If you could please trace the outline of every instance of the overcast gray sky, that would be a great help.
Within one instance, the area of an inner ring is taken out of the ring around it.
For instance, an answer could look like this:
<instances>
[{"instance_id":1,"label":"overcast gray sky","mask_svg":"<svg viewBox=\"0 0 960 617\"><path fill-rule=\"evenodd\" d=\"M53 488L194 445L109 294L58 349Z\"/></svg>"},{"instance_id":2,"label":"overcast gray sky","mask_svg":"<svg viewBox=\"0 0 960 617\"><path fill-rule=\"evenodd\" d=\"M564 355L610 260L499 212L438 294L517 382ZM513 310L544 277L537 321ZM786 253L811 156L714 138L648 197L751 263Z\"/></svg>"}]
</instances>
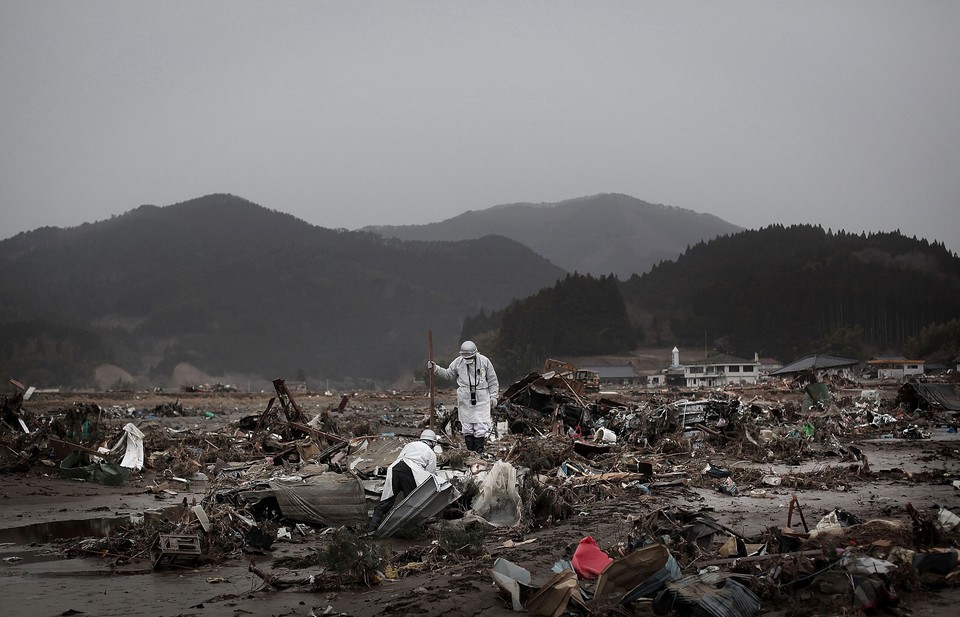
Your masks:
<instances>
[{"instance_id":1,"label":"overcast gray sky","mask_svg":"<svg viewBox=\"0 0 960 617\"><path fill-rule=\"evenodd\" d=\"M555 201L610 191L712 214L745 227L809 222L854 231L899 230L960 248L960 1L632 2L493 1L447 2L86 1L0 0L0 207L3 238L45 225L65 227L105 219L144 204L167 205L214 192L231 193L328 228L432 222L502 203Z\"/></svg>"}]
</instances>

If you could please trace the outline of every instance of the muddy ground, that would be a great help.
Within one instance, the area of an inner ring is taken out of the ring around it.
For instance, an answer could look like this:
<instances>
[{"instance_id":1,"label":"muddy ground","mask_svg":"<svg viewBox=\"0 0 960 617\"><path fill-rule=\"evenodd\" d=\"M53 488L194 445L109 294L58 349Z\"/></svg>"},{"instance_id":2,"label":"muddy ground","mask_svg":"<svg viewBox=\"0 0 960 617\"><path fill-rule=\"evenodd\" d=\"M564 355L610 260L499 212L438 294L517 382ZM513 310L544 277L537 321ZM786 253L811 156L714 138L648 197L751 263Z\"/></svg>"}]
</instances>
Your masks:
<instances>
[{"instance_id":1,"label":"muddy ground","mask_svg":"<svg viewBox=\"0 0 960 617\"><path fill-rule=\"evenodd\" d=\"M39 461L25 470L0 474L0 598L4 615L112 615L201 616L346 614L359 617L371 615L454 615L497 616L514 614L493 585L488 569L499 556L531 571L535 583L546 582L557 559L569 559L580 540L591 535L608 554L641 534L641 522L655 512L676 507L703 511L746 538L759 538L771 527L785 527L790 496L796 494L810 526L838 507L864 520L883 519L911 527L905 504L934 519L940 506L960 514L960 491L950 483L960 476L960 439L942 423L929 422L930 439L898 439L879 429L844 436L843 444L854 444L868 457L869 470L833 454L782 461L749 462L733 448L702 447L663 454L649 448L638 452L666 468L686 470L676 475L685 483L654 489L649 495L616 482L593 485L573 507L573 516L539 527L487 532L480 557L461 557L431 552L432 537L386 540L391 560L404 574L369 586L353 585L308 593L302 585L281 590L266 588L262 579L249 571L249 555L240 555L221 563L154 571L148 553L125 559L95 553L65 558L65 547L77 547L77 536L96 536L105 531L123 533L115 521L175 506L183 499L201 501L208 492L207 482L176 483L159 496L148 489L170 479L147 469L117 488L59 477L54 461ZM263 411L270 394L199 394L105 393L84 395L39 395L22 405L36 415L79 403L93 403L139 422L149 421L180 429L223 430L242 417ZM352 394L342 422L366 420L379 431L416 436L416 423L429 407L425 393ZM763 601L762 615L852 614L848 606L828 604L816 589L790 587ZM960 594L957 589L900 589L900 611L917 616L959 614ZM270 568L277 557L303 555L322 541L315 535L292 542L277 542L271 555L253 556L257 567L288 580L310 575L309 571ZM744 480L736 497L717 491L717 483L693 471L709 462ZM301 395L296 400L309 415L336 407L341 395ZM144 419L142 413L175 400L184 408L181 416ZM758 484L758 470L785 478L781 487ZM653 614L648 607L620 613L613 607L599 607L596 614ZM489 448L496 456L506 456L510 439ZM423 571L401 567L423 555ZM684 574L696 572L697 566L684 559ZM452 392L439 393L437 402L452 401ZM766 491L764 496L749 496L752 487Z\"/></svg>"}]
</instances>

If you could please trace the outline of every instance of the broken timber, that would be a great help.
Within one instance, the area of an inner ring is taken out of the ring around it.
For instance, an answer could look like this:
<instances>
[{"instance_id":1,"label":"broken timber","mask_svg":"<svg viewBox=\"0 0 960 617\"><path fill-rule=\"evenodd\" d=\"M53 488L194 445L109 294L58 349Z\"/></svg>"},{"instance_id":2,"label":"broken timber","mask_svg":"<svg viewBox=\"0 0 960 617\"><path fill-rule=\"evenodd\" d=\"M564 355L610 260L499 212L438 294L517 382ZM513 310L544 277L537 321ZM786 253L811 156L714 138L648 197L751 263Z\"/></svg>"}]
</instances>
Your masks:
<instances>
[{"instance_id":1,"label":"broken timber","mask_svg":"<svg viewBox=\"0 0 960 617\"><path fill-rule=\"evenodd\" d=\"M288 422L306 422L305 415L290 393L283 378L277 378L273 382L280 403Z\"/></svg>"}]
</instances>

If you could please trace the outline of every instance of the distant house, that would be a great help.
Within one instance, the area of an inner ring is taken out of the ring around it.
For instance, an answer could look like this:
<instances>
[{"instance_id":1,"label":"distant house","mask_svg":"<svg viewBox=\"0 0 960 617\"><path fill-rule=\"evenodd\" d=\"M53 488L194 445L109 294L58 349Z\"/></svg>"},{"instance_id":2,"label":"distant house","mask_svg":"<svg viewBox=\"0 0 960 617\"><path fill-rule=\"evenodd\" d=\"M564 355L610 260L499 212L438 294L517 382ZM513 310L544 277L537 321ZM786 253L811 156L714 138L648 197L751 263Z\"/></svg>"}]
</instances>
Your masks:
<instances>
[{"instance_id":1,"label":"distant house","mask_svg":"<svg viewBox=\"0 0 960 617\"><path fill-rule=\"evenodd\" d=\"M778 370L784 367L783 362L774 358L759 357L755 356L755 361L759 362L759 369L761 373L766 373L768 374Z\"/></svg>"},{"instance_id":2,"label":"distant house","mask_svg":"<svg viewBox=\"0 0 960 617\"><path fill-rule=\"evenodd\" d=\"M666 369L657 373L646 376L646 385L650 387L678 386L682 387L685 384L682 373Z\"/></svg>"},{"instance_id":3,"label":"distant house","mask_svg":"<svg viewBox=\"0 0 960 617\"><path fill-rule=\"evenodd\" d=\"M850 378L853 369L859 366L859 360L816 354L798 360L770 373L770 376L793 377L805 372L822 373L830 375L839 375Z\"/></svg>"},{"instance_id":4,"label":"distant house","mask_svg":"<svg viewBox=\"0 0 960 617\"><path fill-rule=\"evenodd\" d=\"M580 369L596 372L599 376L601 384L618 385L634 385L638 382L638 377L632 365L627 364L623 365L597 365L581 366Z\"/></svg>"},{"instance_id":5,"label":"distant house","mask_svg":"<svg viewBox=\"0 0 960 617\"><path fill-rule=\"evenodd\" d=\"M877 372L877 377L881 379L892 379L901 380L913 376L922 376L924 373L924 360L909 360L901 356L886 355L888 356L878 356L866 363Z\"/></svg>"},{"instance_id":6,"label":"distant house","mask_svg":"<svg viewBox=\"0 0 960 617\"><path fill-rule=\"evenodd\" d=\"M308 385L307 381L286 381L287 390L293 393L308 393Z\"/></svg>"},{"instance_id":7,"label":"distant house","mask_svg":"<svg viewBox=\"0 0 960 617\"><path fill-rule=\"evenodd\" d=\"M671 365L656 375L649 376L647 383L652 386L711 387L735 384L754 384L758 383L760 363L755 354L754 360L748 360L724 354L714 356L704 359L681 363L679 357L679 350L675 347L672 351Z\"/></svg>"}]
</instances>

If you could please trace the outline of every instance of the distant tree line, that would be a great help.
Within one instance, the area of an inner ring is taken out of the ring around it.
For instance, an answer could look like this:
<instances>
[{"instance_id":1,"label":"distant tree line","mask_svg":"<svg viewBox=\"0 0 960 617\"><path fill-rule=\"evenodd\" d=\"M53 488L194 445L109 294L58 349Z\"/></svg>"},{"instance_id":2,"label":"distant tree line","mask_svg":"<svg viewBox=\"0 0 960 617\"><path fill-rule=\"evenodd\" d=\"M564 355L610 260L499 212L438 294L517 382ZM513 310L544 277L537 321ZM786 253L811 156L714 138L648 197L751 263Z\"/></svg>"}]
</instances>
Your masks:
<instances>
[{"instance_id":1,"label":"distant tree line","mask_svg":"<svg viewBox=\"0 0 960 617\"><path fill-rule=\"evenodd\" d=\"M712 350L750 358L754 352L788 361L816 352L861 359L878 352L906 352L931 360L948 361L960 354L960 259L941 243L906 237L898 232L867 234L835 233L813 225L775 226L737 233L694 245L676 260L661 262L649 272L619 283L613 276L597 278L572 274L551 287L493 313L481 312L465 320L461 336L488 341L499 363L516 375L539 367L545 357L621 354L639 344L702 348L705 344Z\"/></svg>"},{"instance_id":2,"label":"distant tree line","mask_svg":"<svg viewBox=\"0 0 960 617\"><path fill-rule=\"evenodd\" d=\"M546 358L553 355L568 356L623 354L634 348L640 339L640 333L630 320L619 287L619 282L613 275L597 277L573 273L560 280L552 288L546 288L524 300L513 302L500 312L490 315L483 313L465 321L461 338L480 338L491 342L490 354L496 358L498 375L515 378L541 367ZM495 336L488 334L496 328Z\"/></svg>"},{"instance_id":3,"label":"distant tree line","mask_svg":"<svg viewBox=\"0 0 960 617\"><path fill-rule=\"evenodd\" d=\"M702 345L704 339L719 343L721 350L746 356L756 352L787 359L810 353L829 351L858 358L873 350L900 350L925 327L960 316L960 260L941 243L905 237L898 232L869 234L834 233L812 225L772 226L758 230L746 231L695 245L675 261L661 263L645 275L633 277L623 284L625 300L649 319L655 319L679 345Z\"/></svg>"}]
</instances>

